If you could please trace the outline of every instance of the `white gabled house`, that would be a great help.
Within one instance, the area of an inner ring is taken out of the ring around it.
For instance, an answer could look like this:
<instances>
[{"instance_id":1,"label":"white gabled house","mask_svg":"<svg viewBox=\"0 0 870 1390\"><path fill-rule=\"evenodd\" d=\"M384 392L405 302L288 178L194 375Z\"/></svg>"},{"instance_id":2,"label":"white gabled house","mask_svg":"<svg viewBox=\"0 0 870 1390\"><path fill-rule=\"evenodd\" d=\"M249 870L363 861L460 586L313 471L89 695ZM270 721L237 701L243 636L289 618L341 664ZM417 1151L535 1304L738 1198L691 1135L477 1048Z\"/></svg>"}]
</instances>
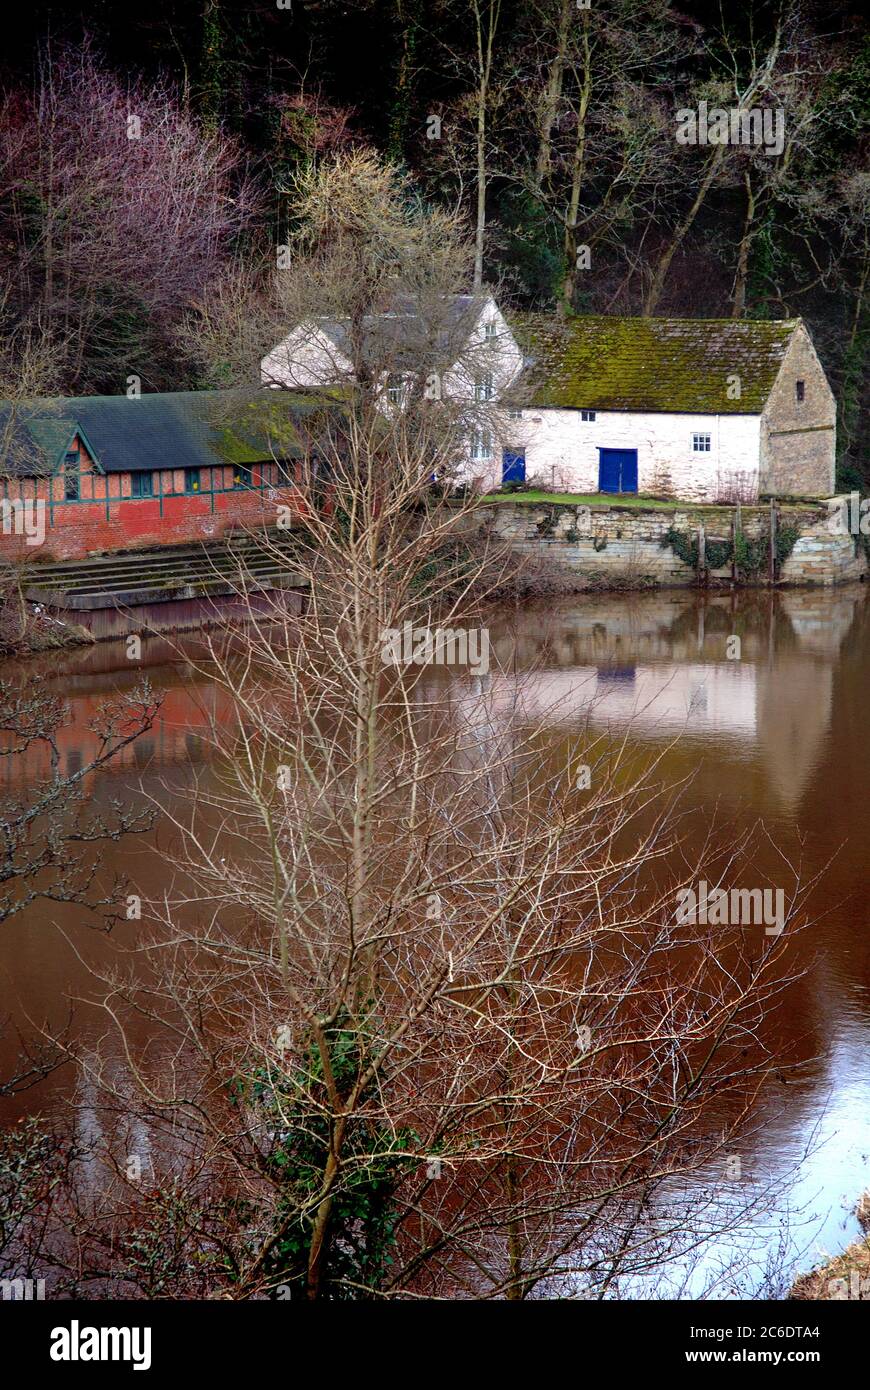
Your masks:
<instances>
[{"instance_id":1,"label":"white gabled house","mask_svg":"<svg viewBox=\"0 0 870 1390\"><path fill-rule=\"evenodd\" d=\"M362 352L379 371L385 411L400 407L408 380L423 372L433 397L469 402L469 416L487 422L497 400L522 369L523 357L510 328L490 293L456 295L432 306L428 313L406 300L364 320ZM313 317L297 325L261 362L261 379L265 385L290 389L337 386L354 378L348 319ZM469 426L468 454L479 465L491 466L497 454L496 431L486 422ZM389 373L381 370L389 362Z\"/></svg>"},{"instance_id":2,"label":"white gabled house","mask_svg":"<svg viewBox=\"0 0 870 1390\"><path fill-rule=\"evenodd\" d=\"M693 320L580 316L562 322L530 315L515 317L515 329L527 352L526 367L508 397L516 408L504 426L504 468L553 490L583 493L643 493L704 502L755 501L761 492L785 496L829 496L834 490L836 405L825 374L803 321ZM492 469L481 472L480 483L490 488L497 480Z\"/></svg>"}]
</instances>

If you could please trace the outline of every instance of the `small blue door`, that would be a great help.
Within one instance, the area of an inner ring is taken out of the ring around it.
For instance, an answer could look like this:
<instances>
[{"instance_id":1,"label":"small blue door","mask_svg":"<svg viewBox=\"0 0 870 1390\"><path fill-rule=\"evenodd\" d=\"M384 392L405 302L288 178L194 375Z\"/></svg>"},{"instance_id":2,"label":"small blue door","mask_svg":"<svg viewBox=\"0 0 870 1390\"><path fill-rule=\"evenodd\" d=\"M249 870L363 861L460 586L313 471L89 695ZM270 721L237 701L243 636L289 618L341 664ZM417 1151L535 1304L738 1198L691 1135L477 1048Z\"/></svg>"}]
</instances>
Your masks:
<instances>
[{"instance_id":1,"label":"small blue door","mask_svg":"<svg viewBox=\"0 0 870 1390\"><path fill-rule=\"evenodd\" d=\"M525 453L504 449L502 467L502 483L519 482L525 482Z\"/></svg>"},{"instance_id":2,"label":"small blue door","mask_svg":"<svg viewBox=\"0 0 870 1390\"><path fill-rule=\"evenodd\" d=\"M637 450L599 448L599 491L612 494L637 492L638 484L638 471Z\"/></svg>"}]
</instances>

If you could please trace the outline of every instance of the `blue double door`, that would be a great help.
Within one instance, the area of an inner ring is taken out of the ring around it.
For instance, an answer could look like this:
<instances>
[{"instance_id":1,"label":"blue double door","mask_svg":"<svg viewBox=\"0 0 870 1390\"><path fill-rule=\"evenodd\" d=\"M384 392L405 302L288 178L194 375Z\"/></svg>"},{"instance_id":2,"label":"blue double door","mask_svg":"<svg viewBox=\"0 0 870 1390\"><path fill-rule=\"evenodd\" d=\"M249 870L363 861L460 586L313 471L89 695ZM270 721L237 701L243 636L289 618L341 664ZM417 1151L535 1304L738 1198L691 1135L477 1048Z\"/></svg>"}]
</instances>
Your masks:
<instances>
[{"instance_id":1,"label":"blue double door","mask_svg":"<svg viewBox=\"0 0 870 1390\"><path fill-rule=\"evenodd\" d=\"M623 449L599 448L599 491L603 493L617 494L622 493L636 493L638 489L638 453L636 449Z\"/></svg>"}]
</instances>

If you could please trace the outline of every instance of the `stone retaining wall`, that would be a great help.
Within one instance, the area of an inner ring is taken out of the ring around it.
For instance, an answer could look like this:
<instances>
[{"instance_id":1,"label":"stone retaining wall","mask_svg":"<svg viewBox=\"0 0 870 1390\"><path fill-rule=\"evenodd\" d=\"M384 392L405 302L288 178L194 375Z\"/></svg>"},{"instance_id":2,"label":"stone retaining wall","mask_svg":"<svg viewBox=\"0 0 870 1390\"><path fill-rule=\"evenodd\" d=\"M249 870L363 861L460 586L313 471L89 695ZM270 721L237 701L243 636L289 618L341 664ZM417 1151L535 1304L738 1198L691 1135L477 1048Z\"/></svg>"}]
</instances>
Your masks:
<instances>
[{"instance_id":1,"label":"stone retaining wall","mask_svg":"<svg viewBox=\"0 0 870 1390\"><path fill-rule=\"evenodd\" d=\"M675 505L673 510L629 508L616 505L587 508L563 504L501 503L482 507L469 522L510 543L512 550L574 572L589 583L610 581L623 587L675 586L696 584L698 575L662 540L670 529L696 536L702 524L709 544L729 540L734 508L703 508ZM868 567L863 548L851 535L837 536L830 533L827 506L784 506L780 510L780 525L798 526L801 534L782 567L778 582L787 585L832 585L862 579ZM752 541L768 534L769 516L767 507L741 508L741 531ZM712 581L731 582L731 563L709 573ZM767 573L741 577L741 583L767 585Z\"/></svg>"}]
</instances>

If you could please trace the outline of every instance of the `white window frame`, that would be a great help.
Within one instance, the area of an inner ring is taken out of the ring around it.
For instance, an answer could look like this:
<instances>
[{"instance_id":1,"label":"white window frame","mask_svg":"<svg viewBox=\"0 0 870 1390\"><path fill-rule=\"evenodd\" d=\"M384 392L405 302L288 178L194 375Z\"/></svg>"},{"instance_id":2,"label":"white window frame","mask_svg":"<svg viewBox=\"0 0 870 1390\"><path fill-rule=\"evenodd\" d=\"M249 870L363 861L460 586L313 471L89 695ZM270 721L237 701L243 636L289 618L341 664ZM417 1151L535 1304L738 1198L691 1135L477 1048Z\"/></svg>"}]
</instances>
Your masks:
<instances>
[{"instance_id":1,"label":"white window frame","mask_svg":"<svg viewBox=\"0 0 870 1390\"><path fill-rule=\"evenodd\" d=\"M395 374L389 374L387 378L386 389L387 400L392 404L400 407L403 403L405 386L403 378L399 375Z\"/></svg>"},{"instance_id":2,"label":"white window frame","mask_svg":"<svg viewBox=\"0 0 870 1390\"><path fill-rule=\"evenodd\" d=\"M596 410L581 409L580 414L582 422L594 422L596 419Z\"/></svg>"},{"instance_id":3,"label":"white window frame","mask_svg":"<svg viewBox=\"0 0 870 1390\"><path fill-rule=\"evenodd\" d=\"M712 435L708 432L693 432L691 438L692 452L708 454L712 452Z\"/></svg>"},{"instance_id":4,"label":"white window frame","mask_svg":"<svg viewBox=\"0 0 870 1390\"><path fill-rule=\"evenodd\" d=\"M471 440L471 459L476 462L485 462L491 460L493 444L492 436L489 430L477 428L472 431Z\"/></svg>"},{"instance_id":5,"label":"white window frame","mask_svg":"<svg viewBox=\"0 0 870 1390\"><path fill-rule=\"evenodd\" d=\"M474 390L474 398L476 402L487 402L492 400L494 395L494 389L493 376L492 372L488 372L475 379Z\"/></svg>"},{"instance_id":6,"label":"white window frame","mask_svg":"<svg viewBox=\"0 0 870 1390\"><path fill-rule=\"evenodd\" d=\"M498 325L496 320L490 319L484 323L484 341L491 344L496 341L498 336Z\"/></svg>"}]
</instances>

